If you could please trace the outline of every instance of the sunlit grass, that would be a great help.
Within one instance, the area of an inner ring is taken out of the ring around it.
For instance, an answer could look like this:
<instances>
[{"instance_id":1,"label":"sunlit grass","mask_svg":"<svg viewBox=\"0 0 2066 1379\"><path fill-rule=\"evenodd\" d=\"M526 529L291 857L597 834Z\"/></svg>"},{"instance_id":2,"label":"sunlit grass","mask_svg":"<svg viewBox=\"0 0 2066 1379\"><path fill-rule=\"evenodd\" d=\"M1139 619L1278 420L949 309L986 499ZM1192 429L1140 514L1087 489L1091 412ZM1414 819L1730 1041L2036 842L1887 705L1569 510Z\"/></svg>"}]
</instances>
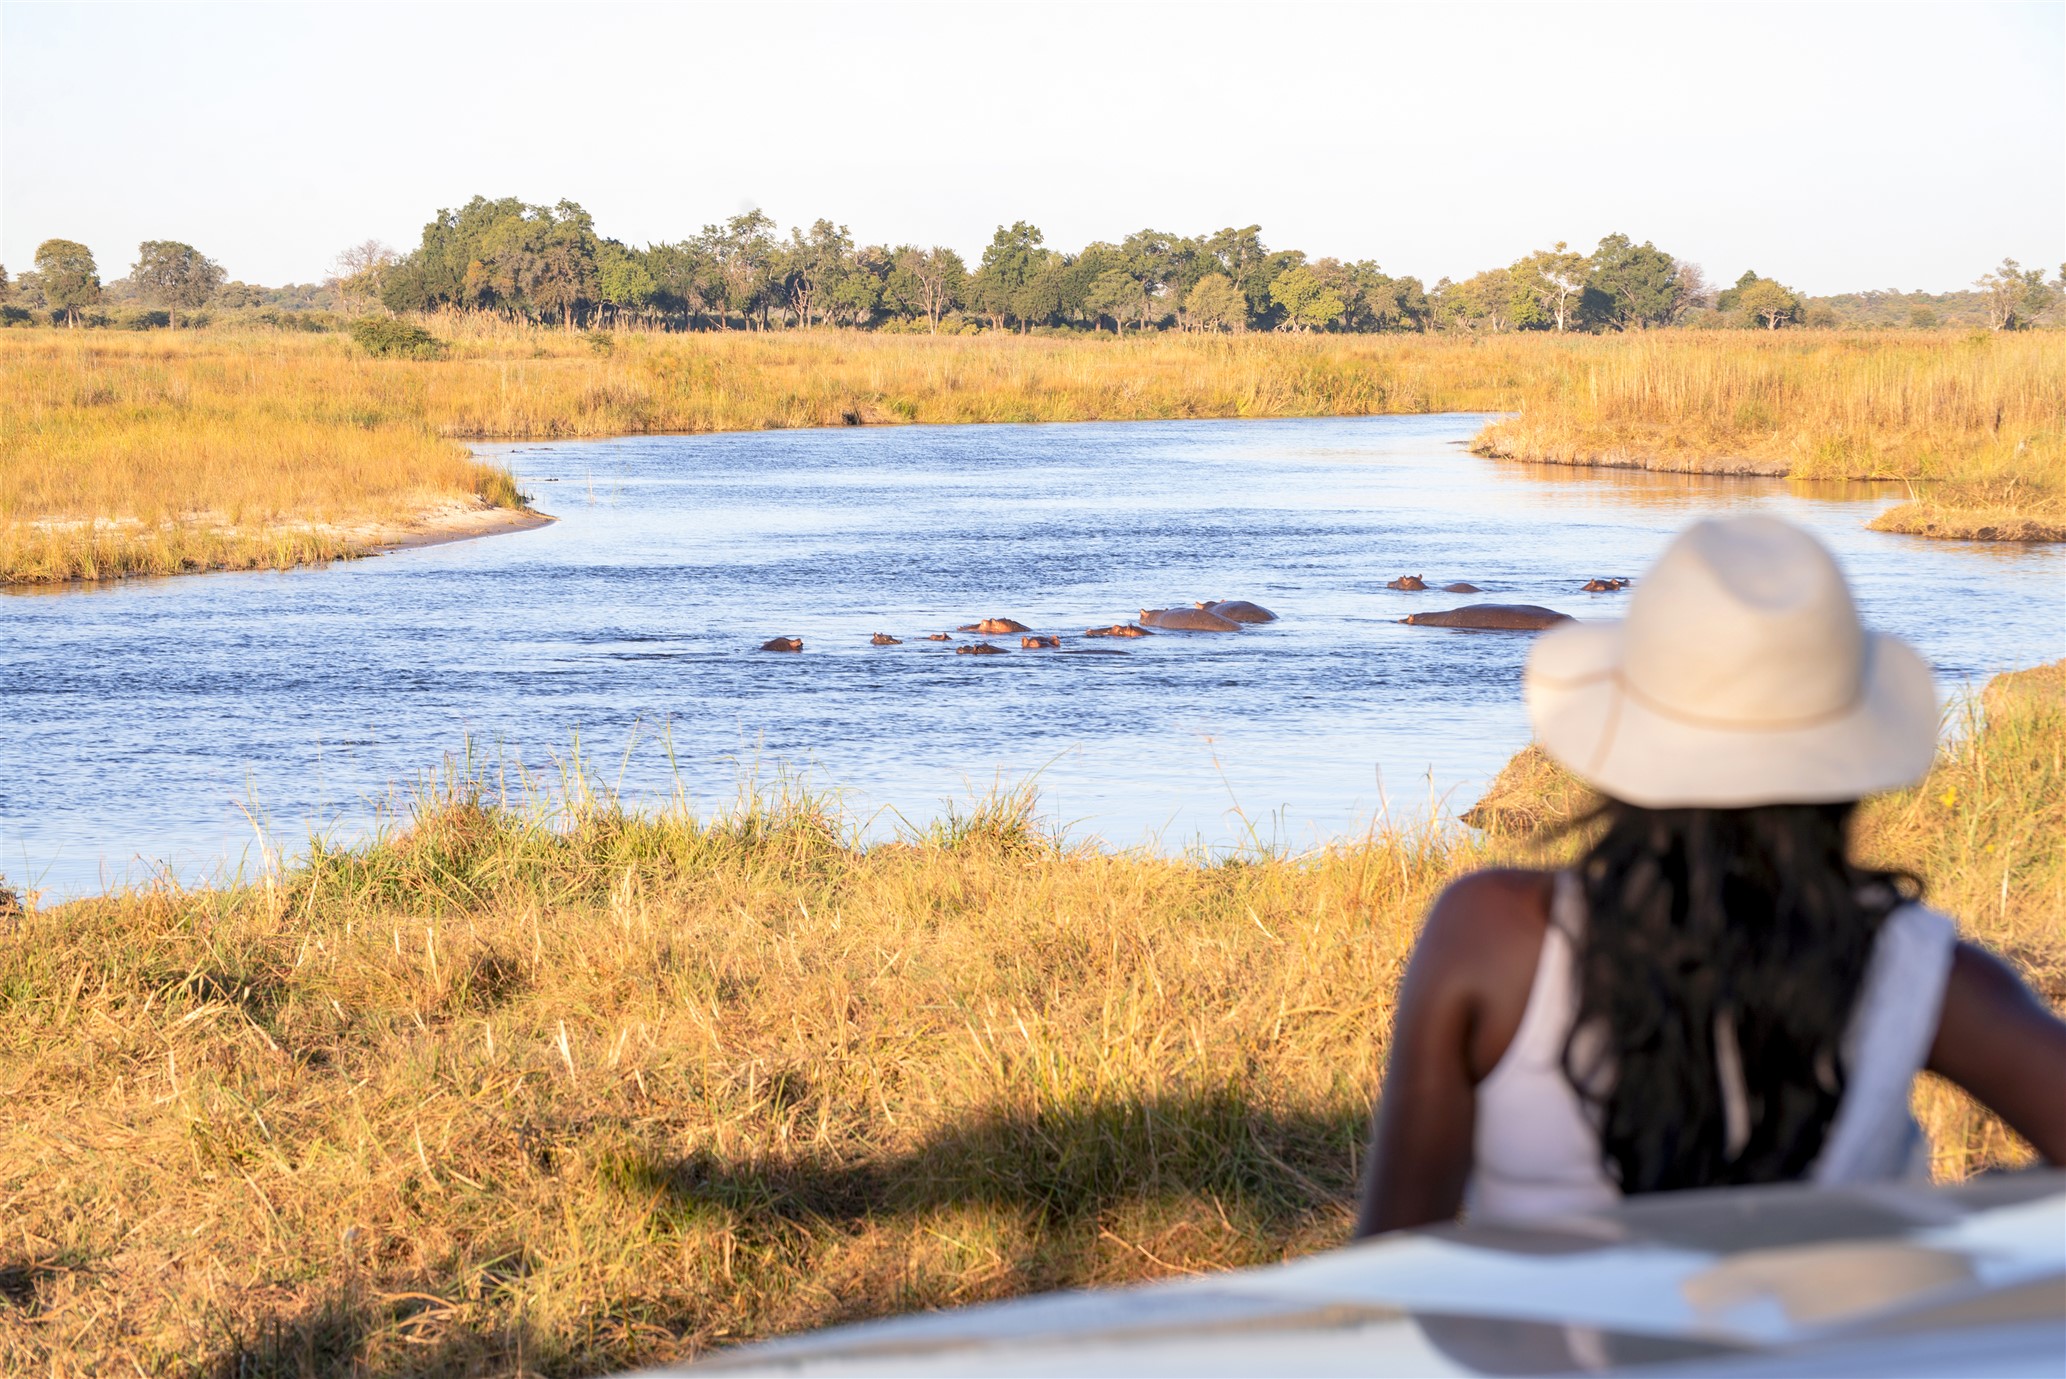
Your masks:
<instances>
[{"instance_id":1,"label":"sunlit grass","mask_svg":"<svg viewBox=\"0 0 2066 1379\"><path fill-rule=\"evenodd\" d=\"M54 1375L206 1370L240 1374L600 1372L835 1320L1279 1259L1338 1243L1346 1235L1366 1114L1385 1059L1393 992L1423 913L1449 878L1491 860L1555 858L1575 841L1535 842L1584 799L1536 757L1505 778L1495 827L1381 832L1302 856L1168 857L1059 843L1035 824L1030 795L1005 791L907 839L863 848L833 800L779 783L714 814L625 810L575 769L552 789L504 797L484 770L455 768L384 836L241 886L187 890L161 885L0 919L0 1080L10 1112L0 1127L0 1370ZM1934 898L2055 991L2066 943L2066 716L2056 667L1997 685L1924 786L1867 811L1862 848L1925 875ZM1946 1177L2018 1156L2001 1129L1942 1091L1922 1094Z\"/></svg>"},{"instance_id":2,"label":"sunlit grass","mask_svg":"<svg viewBox=\"0 0 2066 1379\"><path fill-rule=\"evenodd\" d=\"M1918 501L1881 520L1896 529L2030 538L2066 534L2066 335L1655 333L1626 337L1170 336L1082 340L1002 335L924 337L838 332L587 335L454 317L432 323L453 345L443 361L369 359L343 336L202 331L145 334L16 329L0 335L0 580L45 580L295 562L364 550L372 528L403 524L437 502L518 503L507 473L470 459L460 441L873 424L1122 420L1516 411L1481 437L1481 448L1526 458L1909 480Z\"/></svg>"},{"instance_id":3,"label":"sunlit grass","mask_svg":"<svg viewBox=\"0 0 2066 1379\"><path fill-rule=\"evenodd\" d=\"M1721 335L1662 333L1576 343L1549 377L1537 380L1518 416L1495 423L1476 442L1483 453L1578 463L1907 481L1914 498L1874 522L1877 529L1998 539L2066 539L2066 334L1750 333Z\"/></svg>"}]
</instances>

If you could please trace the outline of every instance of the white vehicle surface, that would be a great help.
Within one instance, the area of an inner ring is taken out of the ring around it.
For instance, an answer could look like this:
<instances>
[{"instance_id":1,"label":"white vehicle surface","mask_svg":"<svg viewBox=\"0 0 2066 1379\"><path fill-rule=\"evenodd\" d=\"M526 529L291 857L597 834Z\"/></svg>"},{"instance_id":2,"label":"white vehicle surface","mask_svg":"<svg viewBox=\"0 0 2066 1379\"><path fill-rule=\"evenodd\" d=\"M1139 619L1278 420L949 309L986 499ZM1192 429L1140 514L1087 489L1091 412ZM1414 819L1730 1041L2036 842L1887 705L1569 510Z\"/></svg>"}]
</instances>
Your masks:
<instances>
[{"instance_id":1,"label":"white vehicle surface","mask_svg":"<svg viewBox=\"0 0 2066 1379\"><path fill-rule=\"evenodd\" d=\"M1447 1226L1393 1235L1278 1266L1120 1289L1064 1293L838 1328L718 1354L677 1373L696 1375L1020 1375L1113 1376L1357 1374L1362 1375L2066 1376L2066 1171L2031 1171L1947 1187L1726 1189L1643 1198L1604 1212L1527 1226Z\"/></svg>"}]
</instances>

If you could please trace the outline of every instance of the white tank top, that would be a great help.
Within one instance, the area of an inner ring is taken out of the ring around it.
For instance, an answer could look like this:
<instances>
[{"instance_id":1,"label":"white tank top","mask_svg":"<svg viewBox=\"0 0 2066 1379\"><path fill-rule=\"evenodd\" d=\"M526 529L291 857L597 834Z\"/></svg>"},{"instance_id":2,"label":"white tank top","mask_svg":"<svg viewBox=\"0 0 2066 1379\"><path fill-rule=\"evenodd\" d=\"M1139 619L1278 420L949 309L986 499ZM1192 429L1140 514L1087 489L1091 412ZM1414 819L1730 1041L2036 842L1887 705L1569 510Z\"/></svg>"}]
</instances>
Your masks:
<instances>
[{"instance_id":1,"label":"white tank top","mask_svg":"<svg viewBox=\"0 0 2066 1379\"><path fill-rule=\"evenodd\" d=\"M1474 1219L1532 1219L1601 1209L1617 1203L1620 1194L1602 1166L1598 1136L1589 1110L1563 1074L1563 1049L1574 1019L1578 989L1573 940L1586 922L1584 895L1575 872L1555 876L1550 918L1523 1019L1503 1057L1477 1088L1473 1172L1466 1194L1466 1211ZM1928 1177L1928 1146L1909 1110L1911 1081L1928 1059L1957 936L1950 919L1912 903L1889 913L1876 939L1843 1042L1846 1087L1809 1179L1826 1185Z\"/></svg>"}]
</instances>

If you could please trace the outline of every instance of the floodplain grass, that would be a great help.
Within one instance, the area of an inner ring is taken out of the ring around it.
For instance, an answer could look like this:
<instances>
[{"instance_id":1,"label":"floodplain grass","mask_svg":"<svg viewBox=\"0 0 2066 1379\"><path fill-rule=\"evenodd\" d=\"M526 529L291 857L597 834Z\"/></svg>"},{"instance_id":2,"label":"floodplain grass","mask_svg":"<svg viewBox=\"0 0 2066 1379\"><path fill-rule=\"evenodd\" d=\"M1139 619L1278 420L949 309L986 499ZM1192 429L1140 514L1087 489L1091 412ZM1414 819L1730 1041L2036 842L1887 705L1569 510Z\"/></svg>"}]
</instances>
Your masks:
<instances>
[{"instance_id":1,"label":"floodplain grass","mask_svg":"<svg viewBox=\"0 0 2066 1379\"><path fill-rule=\"evenodd\" d=\"M0 917L0 1086L11 1112L0 1128L0 1371L51 1374L197 1372L236 1376L605 1372L816 1325L1031 1292L1257 1264L1332 1246L1346 1238L1367 1114L1385 1060L1393 994L1425 908L1448 879L1486 862L1567 857L1579 839L1548 827L1584 804L1542 761L1520 761L1502 796L1513 810L1533 783L1550 802L1479 831L1389 829L1300 856L1170 857L1059 843L1036 826L1029 794L1002 792L938 829L863 849L830 799L797 789L754 791L718 814L626 810L576 772L548 796L502 797L482 770L455 770L382 837L237 886L189 890L163 885ZM2058 998L2066 959L2066 666L1996 681L1921 788L1874 804L1861 821L1864 853L1924 873L1936 898ZM2019 1157L2011 1138L1947 1090L1920 1092L1946 1178Z\"/></svg>"},{"instance_id":2,"label":"floodplain grass","mask_svg":"<svg viewBox=\"0 0 2066 1379\"><path fill-rule=\"evenodd\" d=\"M280 568L362 553L439 506L520 508L522 502L506 470L480 462L394 396L365 385L342 337L198 332L139 337L97 332L15 330L0 337L0 582L41 582L214 569Z\"/></svg>"},{"instance_id":3,"label":"floodplain grass","mask_svg":"<svg viewBox=\"0 0 2066 1379\"><path fill-rule=\"evenodd\" d=\"M1907 482L1911 499L1874 519L1874 529L1945 537L2053 541L2066 539L2066 335L2057 332L1928 334L1793 332L1715 338L1701 333L1654 332L1630 337L1576 341L1562 361L1563 377L1539 382L1517 415L1489 425L1474 444L1479 453L1550 462L1703 472L1782 473L1797 479L1881 479Z\"/></svg>"},{"instance_id":4,"label":"floodplain grass","mask_svg":"<svg viewBox=\"0 0 2066 1379\"><path fill-rule=\"evenodd\" d=\"M443 360L371 359L341 335L210 329L159 334L16 329L0 336L0 581L42 581L294 563L365 551L373 528L392 528L437 502L521 503L505 471L470 458L459 441L877 424L1330 416L1457 411L1517 412L1480 435L1480 450L1527 460L1908 481L1914 498L1875 525L1930 534L2054 540L2066 535L2066 333L1655 332L1615 337L1170 335L1082 338L889 335L830 330L765 333L566 332L455 314L428 322L449 347Z\"/></svg>"}]
</instances>

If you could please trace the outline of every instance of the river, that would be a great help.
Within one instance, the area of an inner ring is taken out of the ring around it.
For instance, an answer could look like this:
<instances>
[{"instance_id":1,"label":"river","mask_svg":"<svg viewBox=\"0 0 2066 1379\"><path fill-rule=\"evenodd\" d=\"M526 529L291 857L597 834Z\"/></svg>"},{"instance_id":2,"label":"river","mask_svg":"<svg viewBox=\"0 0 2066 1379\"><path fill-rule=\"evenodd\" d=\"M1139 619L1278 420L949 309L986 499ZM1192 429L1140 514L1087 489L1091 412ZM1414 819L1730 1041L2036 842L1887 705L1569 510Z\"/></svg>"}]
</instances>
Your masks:
<instances>
[{"instance_id":1,"label":"river","mask_svg":"<svg viewBox=\"0 0 2066 1379\"><path fill-rule=\"evenodd\" d=\"M1463 446L1485 418L1450 415L1311 420L841 429L481 447L509 463L554 526L319 568L150 580L0 598L0 872L52 900L169 873L187 881L231 876L259 861L255 825L290 855L314 830L356 838L445 757L460 752L555 782L577 736L595 778L642 802L682 793L701 810L728 805L745 774L836 789L854 822L880 837L994 788L1033 779L1046 823L1115 846L1301 848L1394 819L1462 809L1528 735L1518 689L1529 637L1405 627L1404 614L1476 600L1542 603L1582 617L1616 617L1628 596L1577 592L1590 575L1637 575L1676 529L1700 514L1768 510L1809 526L1839 553L1868 622L1918 644L1948 691L2066 653L2066 550L1932 541L1865 531L1887 490L1528 466L1473 457ZM1022 651L977 658L920 638L993 613L1068 634L1157 606L1222 597L1265 603L1282 621L1236 633L1065 644L1123 655ZM1400 573L1483 586L1471 597L1384 589ZM756 651L777 634L803 638L801 656Z\"/></svg>"}]
</instances>

